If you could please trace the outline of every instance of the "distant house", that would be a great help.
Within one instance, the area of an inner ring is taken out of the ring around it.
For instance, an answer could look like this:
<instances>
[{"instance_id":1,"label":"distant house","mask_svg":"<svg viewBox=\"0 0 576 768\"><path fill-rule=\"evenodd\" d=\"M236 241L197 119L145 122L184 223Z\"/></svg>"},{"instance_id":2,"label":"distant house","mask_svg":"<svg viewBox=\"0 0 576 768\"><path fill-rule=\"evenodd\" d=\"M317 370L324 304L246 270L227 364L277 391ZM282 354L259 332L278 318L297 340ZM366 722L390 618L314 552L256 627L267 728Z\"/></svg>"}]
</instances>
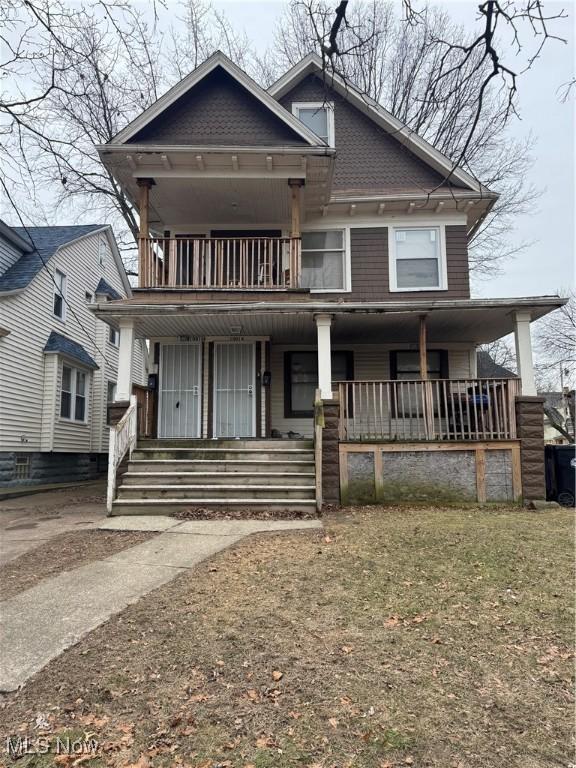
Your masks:
<instances>
[{"instance_id":1,"label":"distant house","mask_svg":"<svg viewBox=\"0 0 576 768\"><path fill-rule=\"evenodd\" d=\"M554 425L552 420L550 414L556 415L560 423L569 434L573 434L573 427L568 404L568 400L564 392L559 391L557 392L542 392L538 394L545 398L544 433L544 438L546 443L555 444L567 444L574 441L568 439L566 435L561 433Z\"/></svg>"},{"instance_id":2,"label":"distant house","mask_svg":"<svg viewBox=\"0 0 576 768\"><path fill-rule=\"evenodd\" d=\"M0 389L2 393L0 413L0 486L24 483L48 483L93 477L105 468L105 457L108 447L108 430L106 426L106 402L114 397L118 364L119 330L98 319L89 310L89 304L129 298L131 290L111 228L105 225L14 228L0 221ZM147 365L146 344L138 339L133 346L132 382L143 384Z\"/></svg>"},{"instance_id":3,"label":"distant house","mask_svg":"<svg viewBox=\"0 0 576 768\"><path fill-rule=\"evenodd\" d=\"M477 350L477 377L481 379L492 378L497 378L501 379L510 378L516 378L517 374L505 367L497 363L490 354L490 353L484 350Z\"/></svg>"}]
</instances>

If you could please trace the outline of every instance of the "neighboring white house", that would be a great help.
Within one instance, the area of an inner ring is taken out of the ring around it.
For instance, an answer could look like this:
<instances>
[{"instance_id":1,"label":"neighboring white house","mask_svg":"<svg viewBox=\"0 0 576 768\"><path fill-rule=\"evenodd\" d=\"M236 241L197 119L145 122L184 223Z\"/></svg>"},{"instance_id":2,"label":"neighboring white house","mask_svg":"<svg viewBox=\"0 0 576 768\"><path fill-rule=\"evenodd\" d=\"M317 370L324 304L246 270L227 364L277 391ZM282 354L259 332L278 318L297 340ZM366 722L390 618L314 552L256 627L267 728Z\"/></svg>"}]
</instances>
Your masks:
<instances>
[{"instance_id":1,"label":"neighboring white house","mask_svg":"<svg viewBox=\"0 0 576 768\"><path fill-rule=\"evenodd\" d=\"M93 477L106 466L104 459L108 448L107 401L113 399L117 374L119 331L95 317L88 308L91 303L130 297L131 289L111 228L105 225L14 228L0 222L0 487L21 483L49 483ZM133 384L145 384L147 376L147 350L144 341L136 340L133 349Z\"/></svg>"}]
</instances>

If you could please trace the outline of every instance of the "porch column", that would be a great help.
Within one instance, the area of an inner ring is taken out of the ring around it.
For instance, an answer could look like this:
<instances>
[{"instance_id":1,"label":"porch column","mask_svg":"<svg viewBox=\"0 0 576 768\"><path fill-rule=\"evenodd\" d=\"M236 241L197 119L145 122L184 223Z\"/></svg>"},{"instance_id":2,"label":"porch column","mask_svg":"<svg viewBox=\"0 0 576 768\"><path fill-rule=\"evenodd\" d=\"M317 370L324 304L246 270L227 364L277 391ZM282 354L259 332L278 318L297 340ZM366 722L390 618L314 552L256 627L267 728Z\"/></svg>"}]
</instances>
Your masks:
<instances>
[{"instance_id":1,"label":"porch column","mask_svg":"<svg viewBox=\"0 0 576 768\"><path fill-rule=\"evenodd\" d=\"M422 380L426 380L428 377L427 352L427 319L426 315L421 315L419 319L419 354L420 376Z\"/></svg>"},{"instance_id":2,"label":"porch column","mask_svg":"<svg viewBox=\"0 0 576 768\"><path fill-rule=\"evenodd\" d=\"M323 400L332 400L333 396L332 389L331 356L331 333L332 315L328 314L319 314L314 316L317 328L318 379L318 386Z\"/></svg>"},{"instance_id":3,"label":"porch column","mask_svg":"<svg viewBox=\"0 0 576 768\"><path fill-rule=\"evenodd\" d=\"M120 323L120 333L118 363L116 395L115 401L129 401L132 391L132 365L134 334L134 324L132 320L122 320Z\"/></svg>"},{"instance_id":4,"label":"porch column","mask_svg":"<svg viewBox=\"0 0 576 768\"><path fill-rule=\"evenodd\" d=\"M138 272L139 278L139 287L146 287L149 280L149 276L148 251L146 238L149 238L149 195L150 189L153 184L153 179L147 178L138 178L137 183L140 190L139 209L139 268Z\"/></svg>"},{"instance_id":5,"label":"porch column","mask_svg":"<svg viewBox=\"0 0 576 768\"><path fill-rule=\"evenodd\" d=\"M288 182L291 194L291 235L292 241L290 251L290 287L300 287L301 263L301 247L299 241L301 237L301 212L303 179L289 179Z\"/></svg>"},{"instance_id":6,"label":"porch column","mask_svg":"<svg viewBox=\"0 0 576 768\"><path fill-rule=\"evenodd\" d=\"M531 321L531 316L529 312L514 312L514 318L515 326L514 330L516 353L516 360L518 369L518 373L521 379L522 394L528 396L535 396L537 393L534 372L532 352L530 323Z\"/></svg>"}]
</instances>

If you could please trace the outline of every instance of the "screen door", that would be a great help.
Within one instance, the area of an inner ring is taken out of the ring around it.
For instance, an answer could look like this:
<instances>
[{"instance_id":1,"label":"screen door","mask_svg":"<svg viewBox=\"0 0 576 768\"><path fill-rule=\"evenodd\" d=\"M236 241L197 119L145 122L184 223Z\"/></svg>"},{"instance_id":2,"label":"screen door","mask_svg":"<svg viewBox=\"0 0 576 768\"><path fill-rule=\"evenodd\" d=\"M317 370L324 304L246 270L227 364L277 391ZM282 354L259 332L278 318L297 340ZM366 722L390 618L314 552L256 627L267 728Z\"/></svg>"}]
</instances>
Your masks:
<instances>
[{"instance_id":1,"label":"screen door","mask_svg":"<svg viewBox=\"0 0 576 768\"><path fill-rule=\"evenodd\" d=\"M200 438L201 422L201 344L167 344L161 346L159 406L159 438Z\"/></svg>"},{"instance_id":2,"label":"screen door","mask_svg":"<svg viewBox=\"0 0 576 768\"><path fill-rule=\"evenodd\" d=\"M218 343L214 344L214 437L254 437L256 425L255 400L255 343Z\"/></svg>"}]
</instances>

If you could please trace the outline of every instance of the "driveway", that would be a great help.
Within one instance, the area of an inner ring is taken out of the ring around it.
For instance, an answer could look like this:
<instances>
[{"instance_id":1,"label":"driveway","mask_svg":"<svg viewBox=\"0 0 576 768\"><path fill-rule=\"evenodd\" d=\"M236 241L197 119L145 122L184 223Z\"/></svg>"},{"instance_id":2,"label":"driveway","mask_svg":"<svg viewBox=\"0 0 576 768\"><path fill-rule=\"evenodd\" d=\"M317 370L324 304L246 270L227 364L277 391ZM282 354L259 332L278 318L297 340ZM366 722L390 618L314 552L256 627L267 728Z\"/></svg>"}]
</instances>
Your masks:
<instances>
[{"instance_id":1,"label":"driveway","mask_svg":"<svg viewBox=\"0 0 576 768\"><path fill-rule=\"evenodd\" d=\"M52 538L71 531L94 527L103 522L106 514L105 505L106 481L98 481L93 483L79 485L75 487L51 491L0 501L0 566L5 564Z\"/></svg>"}]
</instances>

